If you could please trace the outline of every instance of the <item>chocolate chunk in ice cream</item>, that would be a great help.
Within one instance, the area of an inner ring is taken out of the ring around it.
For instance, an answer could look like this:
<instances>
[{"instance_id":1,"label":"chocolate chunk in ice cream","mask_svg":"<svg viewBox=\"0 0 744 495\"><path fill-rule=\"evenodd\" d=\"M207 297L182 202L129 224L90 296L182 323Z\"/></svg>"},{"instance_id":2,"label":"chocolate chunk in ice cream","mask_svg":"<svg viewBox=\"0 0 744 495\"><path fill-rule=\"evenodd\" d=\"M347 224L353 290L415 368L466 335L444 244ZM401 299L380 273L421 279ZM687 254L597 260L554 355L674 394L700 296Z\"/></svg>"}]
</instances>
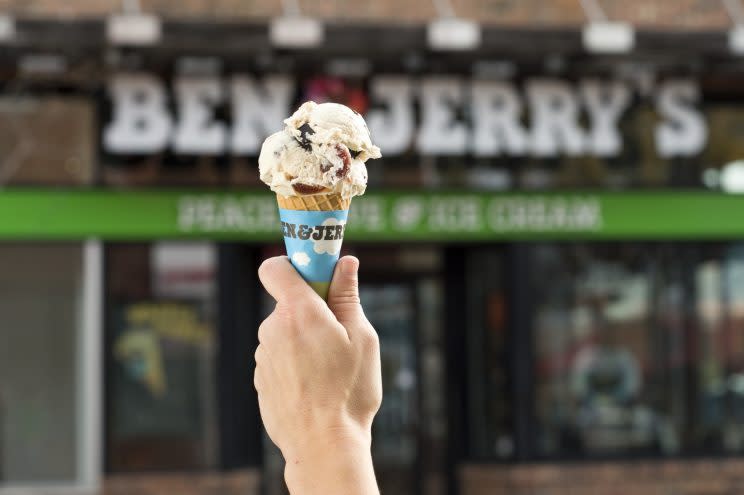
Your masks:
<instances>
[{"instance_id":1,"label":"chocolate chunk in ice cream","mask_svg":"<svg viewBox=\"0 0 744 495\"><path fill-rule=\"evenodd\" d=\"M297 129L300 131L300 137L297 139L300 145L304 150L308 152L312 152L312 145L308 137L310 135L314 134L315 132L312 128L309 123L305 123Z\"/></svg>"}]
</instances>

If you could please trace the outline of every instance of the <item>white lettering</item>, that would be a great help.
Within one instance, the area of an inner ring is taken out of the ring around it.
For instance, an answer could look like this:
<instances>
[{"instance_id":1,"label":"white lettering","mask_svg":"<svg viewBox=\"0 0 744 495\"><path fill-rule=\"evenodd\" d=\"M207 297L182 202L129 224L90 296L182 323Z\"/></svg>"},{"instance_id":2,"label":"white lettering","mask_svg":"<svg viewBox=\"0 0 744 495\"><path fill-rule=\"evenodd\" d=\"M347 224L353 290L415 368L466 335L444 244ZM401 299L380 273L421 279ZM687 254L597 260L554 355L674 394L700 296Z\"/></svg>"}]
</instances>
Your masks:
<instances>
[{"instance_id":1,"label":"white lettering","mask_svg":"<svg viewBox=\"0 0 744 495\"><path fill-rule=\"evenodd\" d=\"M498 155L504 153L511 155L525 155L529 143L527 133L519 122L521 111L521 104L518 96L512 84L498 81L474 81L472 89L473 134L472 145L474 153L478 156Z\"/></svg>"},{"instance_id":2,"label":"white lettering","mask_svg":"<svg viewBox=\"0 0 744 495\"><path fill-rule=\"evenodd\" d=\"M463 155L471 151L475 157L528 155L542 158L584 155L611 157L619 155L624 147L619 121L633 100L630 84L622 81L583 80L577 88L560 79L535 79L528 81L523 95L511 81L476 79L468 87L462 78L437 76L420 79L420 127L416 129L413 80L406 76L383 76L370 80L372 108L366 117L375 143L381 147L384 155L393 156L407 152L412 145L423 155ZM109 82L113 118L103 131L103 145L108 152L123 154L161 153L170 146L175 153L209 155L231 152L240 155L257 155L264 137L282 127L283 119L291 113L295 87L291 77L276 75L259 79L245 75L238 75L227 81L214 76L182 76L175 79L173 86L177 119L169 112L167 92L161 81L147 73L116 74ZM678 79L665 82L657 91L655 103L659 120L653 135L660 157L691 156L700 153L708 141L708 130L704 115L697 107L699 92L695 81ZM216 106L231 105L231 123L216 119ZM585 119L588 127L584 129L580 124Z\"/></svg>"},{"instance_id":3,"label":"white lettering","mask_svg":"<svg viewBox=\"0 0 744 495\"><path fill-rule=\"evenodd\" d=\"M527 93L531 108L532 124L531 136L532 140L532 151L535 156L542 157L555 156L563 152L570 156L581 155L584 151L584 135L578 124L578 105L576 96L569 85L563 81L547 79L535 79L528 82L527 87Z\"/></svg>"},{"instance_id":4,"label":"white lettering","mask_svg":"<svg viewBox=\"0 0 744 495\"><path fill-rule=\"evenodd\" d=\"M174 150L179 153L196 154L207 154L214 155L223 152L225 147L226 133L224 124L213 120L213 106L221 102L223 97L223 92L220 80L215 77L185 77L176 79L174 86L179 108L179 121L174 135L173 144Z\"/></svg>"},{"instance_id":5,"label":"white lettering","mask_svg":"<svg viewBox=\"0 0 744 495\"><path fill-rule=\"evenodd\" d=\"M410 79L404 77L380 77L372 80L370 86L371 97L375 103L385 103L386 109L374 109L367 113L366 118L373 140L384 152L386 156L401 154L410 148L414 131L414 118L411 97Z\"/></svg>"},{"instance_id":6,"label":"white lettering","mask_svg":"<svg viewBox=\"0 0 744 495\"><path fill-rule=\"evenodd\" d=\"M591 197L584 198L544 197L529 198L525 197L513 197L511 198L494 198L489 204L487 210L487 219L489 227L495 232L512 231L590 231L601 229L602 225L602 212L601 205L598 199Z\"/></svg>"},{"instance_id":7,"label":"white lettering","mask_svg":"<svg viewBox=\"0 0 744 495\"><path fill-rule=\"evenodd\" d=\"M699 97L697 85L688 80L670 80L663 84L657 95L657 111L665 120L657 126L655 133L656 147L661 156L667 158L675 156L691 156L700 153L704 148L707 141L707 128L704 117L691 105L697 102Z\"/></svg>"},{"instance_id":8,"label":"white lettering","mask_svg":"<svg viewBox=\"0 0 744 495\"><path fill-rule=\"evenodd\" d=\"M476 197L443 197L430 203L429 220L428 219L429 226L432 231L477 231L481 228L480 205L480 200Z\"/></svg>"},{"instance_id":9,"label":"white lettering","mask_svg":"<svg viewBox=\"0 0 744 495\"><path fill-rule=\"evenodd\" d=\"M166 94L161 82L154 77L146 74L123 74L113 76L108 84L113 106L113 120L104 131L104 145L111 153L153 153L161 151L168 146L172 124L166 108Z\"/></svg>"},{"instance_id":10,"label":"white lettering","mask_svg":"<svg viewBox=\"0 0 744 495\"><path fill-rule=\"evenodd\" d=\"M261 85L250 76L237 76L233 78L232 85L233 131L231 141L231 148L234 154L257 154L264 138L270 134L281 129L283 125L283 120L289 115L294 89L294 85L291 79L285 76L274 75L266 77Z\"/></svg>"},{"instance_id":11,"label":"white lettering","mask_svg":"<svg viewBox=\"0 0 744 495\"><path fill-rule=\"evenodd\" d=\"M589 151L598 156L606 157L615 156L622 150L622 138L618 130L618 122L630 101L630 91L627 85L618 81L614 81L608 84L603 84L595 79L582 82L581 91L590 118L591 128L588 141Z\"/></svg>"},{"instance_id":12,"label":"white lettering","mask_svg":"<svg viewBox=\"0 0 744 495\"><path fill-rule=\"evenodd\" d=\"M422 118L421 127L418 134L418 149L423 154L446 154L457 155L462 154L466 151L467 133L465 125L457 120L455 109L463 105L463 84L459 78L437 77L423 80L421 84L421 106Z\"/></svg>"}]
</instances>

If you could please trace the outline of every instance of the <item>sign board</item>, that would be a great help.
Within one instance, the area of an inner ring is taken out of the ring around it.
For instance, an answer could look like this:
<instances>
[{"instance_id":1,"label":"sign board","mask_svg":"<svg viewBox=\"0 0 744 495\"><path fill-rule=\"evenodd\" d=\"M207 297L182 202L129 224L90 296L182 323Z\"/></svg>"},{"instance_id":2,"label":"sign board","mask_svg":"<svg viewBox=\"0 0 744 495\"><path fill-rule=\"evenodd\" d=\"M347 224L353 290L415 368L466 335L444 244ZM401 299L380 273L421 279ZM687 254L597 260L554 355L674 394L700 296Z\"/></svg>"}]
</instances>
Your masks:
<instances>
[{"instance_id":1,"label":"sign board","mask_svg":"<svg viewBox=\"0 0 744 495\"><path fill-rule=\"evenodd\" d=\"M700 192L560 193L495 194L483 192L440 192L399 191L367 194L352 201L345 237L349 241L379 242L434 241L448 242L571 239L721 239L744 236L744 196ZM69 191L8 190L0 194L0 239L70 240L97 237L108 240L199 239L282 243L282 232L274 195L263 191L248 192L124 191L89 190Z\"/></svg>"},{"instance_id":2,"label":"sign board","mask_svg":"<svg viewBox=\"0 0 744 495\"><path fill-rule=\"evenodd\" d=\"M346 103L360 102L356 109L365 115L375 142L389 158L412 150L422 155L493 157L500 156L546 158L565 156L616 157L624 150L620 121L639 100L654 111L653 138L657 155L663 158L695 156L704 149L708 136L708 126L699 106L700 95L697 81L688 78L670 79L639 86L627 80L589 78L576 81L552 77L534 77L518 83L510 80L436 76L378 75L366 81L366 89L352 88ZM108 92L111 103L111 118L103 130L103 149L113 155L143 155L168 151L184 155L257 155L264 138L281 128L283 119L295 110L298 85L292 76L235 74L226 78L215 75L182 75L169 82L149 73L115 74L108 82ZM315 81L303 90L302 99L333 99L336 90L313 90L324 81ZM223 108L229 108L230 119L218 116Z\"/></svg>"}]
</instances>

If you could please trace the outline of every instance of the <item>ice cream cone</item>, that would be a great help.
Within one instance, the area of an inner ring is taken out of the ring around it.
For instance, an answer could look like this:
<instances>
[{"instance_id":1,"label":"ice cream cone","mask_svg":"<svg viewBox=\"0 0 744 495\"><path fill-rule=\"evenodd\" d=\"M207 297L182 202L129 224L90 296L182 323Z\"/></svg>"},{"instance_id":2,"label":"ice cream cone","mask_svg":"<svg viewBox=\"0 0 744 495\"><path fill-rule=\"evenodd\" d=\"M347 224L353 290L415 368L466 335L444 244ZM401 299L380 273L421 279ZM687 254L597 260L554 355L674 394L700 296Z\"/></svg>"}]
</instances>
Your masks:
<instances>
[{"instance_id":1,"label":"ice cream cone","mask_svg":"<svg viewBox=\"0 0 744 495\"><path fill-rule=\"evenodd\" d=\"M262 146L258 161L260 179L276 194L287 254L300 275L326 300L335 266L338 260L352 197L364 194L368 177L365 161L381 157L380 149L372 143L369 128L360 114L341 104L327 102L319 104L309 101L302 104L284 123L284 128L267 137Z\"/></svg>"},{"instance_id":2,"label":"ice cream cone","mask_svg":"<svg viewBox=\"0 0 744 495\"><path fill-rule=\"evenodd\" d=\"M327 299L328 292L334 269L339 256L351 199L343 197L339 194L284 196L277 194L277 200L287 253L293 265L307 282L323 299Z\"/></svg>"},{"instance_id":3,"label":"ice cream cone","mask_svg":"<svg viewBox=\"0 0 744 495\"><path fill-rule=\"evenodd\" d=\"M351 202L351 198L344 199L340 194L326 194L299 196L284 196L277 194L277 201L280 208L290 210L315 211L335 211L348 210Z\"/></svg>"}]
</instances>

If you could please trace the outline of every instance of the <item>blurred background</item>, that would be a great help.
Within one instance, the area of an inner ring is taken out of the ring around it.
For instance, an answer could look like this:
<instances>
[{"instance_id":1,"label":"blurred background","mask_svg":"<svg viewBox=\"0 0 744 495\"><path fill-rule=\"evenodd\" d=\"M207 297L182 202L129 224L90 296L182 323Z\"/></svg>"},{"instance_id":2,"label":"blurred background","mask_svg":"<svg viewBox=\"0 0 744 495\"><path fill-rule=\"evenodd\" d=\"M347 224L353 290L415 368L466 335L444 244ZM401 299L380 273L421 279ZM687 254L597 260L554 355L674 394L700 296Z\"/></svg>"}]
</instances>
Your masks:
<instances>
[{"instance_id":1,"label":"blurred background","mask_svg":"<svg viewBox=\"0 0 744 495\"><path fill-rule=\"evenodd\" d=\"M598 494L731 495L744 493L744 200L744 110L744 2L737 0L429 0L360 2L313 0L0 0L0 494L283 494L282 459L263 435L251 378L257 325L272 307L255 278L260 260L284 252L274 198L258 180L257 157L261 143L304 99L341 102L364 114L385 158L369 163L369 193L354 200L344 250L362 259L362 304L381 337L385 398L374 426L374 456L382 493L389 495L581 495Z\"/></svg>"}]
</instances>

